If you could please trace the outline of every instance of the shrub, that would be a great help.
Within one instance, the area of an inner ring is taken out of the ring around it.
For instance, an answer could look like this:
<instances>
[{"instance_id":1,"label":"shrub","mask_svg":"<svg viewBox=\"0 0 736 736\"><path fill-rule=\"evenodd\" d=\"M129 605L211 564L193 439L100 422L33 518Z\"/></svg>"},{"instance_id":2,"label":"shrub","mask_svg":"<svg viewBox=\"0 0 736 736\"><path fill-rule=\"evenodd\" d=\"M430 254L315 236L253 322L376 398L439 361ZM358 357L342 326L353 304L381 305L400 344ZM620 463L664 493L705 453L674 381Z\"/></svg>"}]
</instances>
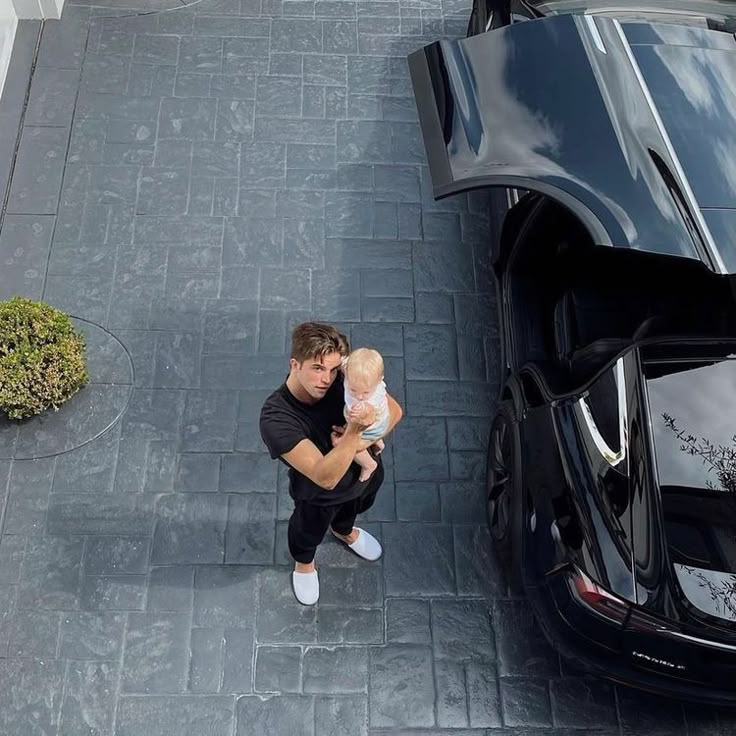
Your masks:
<instances>
[{"instance_id":1,"label":"shrub","mask_svg":"<svg viewBox=\"0 0 736 736\"><path fill-rule=\"evenodd\" d=\"M15 420L38 414L52 407L56 410L90 380L85 365L85 344L83 336L76 331L68 315L42 302L35 302L18 296L0 303L0 410Z\"/></svg>"}]
</instances>

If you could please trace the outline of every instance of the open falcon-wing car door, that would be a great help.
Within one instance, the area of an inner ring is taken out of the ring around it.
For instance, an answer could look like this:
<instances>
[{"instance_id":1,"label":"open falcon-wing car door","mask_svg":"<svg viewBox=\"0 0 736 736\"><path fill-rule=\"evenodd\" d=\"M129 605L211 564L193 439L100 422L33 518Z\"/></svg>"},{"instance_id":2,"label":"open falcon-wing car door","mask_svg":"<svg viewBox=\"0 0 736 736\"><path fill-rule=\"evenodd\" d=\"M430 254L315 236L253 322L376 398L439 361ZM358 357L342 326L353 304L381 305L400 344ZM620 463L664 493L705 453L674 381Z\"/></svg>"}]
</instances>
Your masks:
<instances>
[{"instance_id":1,"label":"open falcon-wing car door","mask_svg":"<svg viewBox=\"0 0 736 736\"><path fill-rule=\"evenodd\" d=\"M436 42L410 55L409 65L436 199L477 187L504 186L536 190L561 202L582 220L597 243L699 259L717 273L736 273L736 82L736 43L732 35L704 29L646 23L622 23L612 18L575 15L562 15L516 24L461 40Z\"/></svg>"}]
</instances>

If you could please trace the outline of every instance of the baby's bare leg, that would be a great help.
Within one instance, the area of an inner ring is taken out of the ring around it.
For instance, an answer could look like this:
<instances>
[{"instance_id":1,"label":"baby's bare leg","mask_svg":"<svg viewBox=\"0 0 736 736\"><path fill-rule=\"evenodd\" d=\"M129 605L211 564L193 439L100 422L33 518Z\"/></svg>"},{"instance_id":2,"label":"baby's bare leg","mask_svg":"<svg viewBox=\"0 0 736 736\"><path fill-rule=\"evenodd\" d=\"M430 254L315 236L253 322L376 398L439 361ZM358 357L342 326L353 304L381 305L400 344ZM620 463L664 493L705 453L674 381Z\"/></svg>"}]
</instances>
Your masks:
<instances>
[{"instance_id":1,"label":"baby's bare leg","mask_svg":"<svg viewBox=\"0 0 736 736\"><path fill-rule=\"evenodd\" d=\"M373 445L376 449L376 454L380 454L385 448L385 442L381 439L379 438Z\"/></svg>"},{"instance_id":2,"label":"baby's bare leg","mask_svg":"<svg viewBox=\"0 0 736 736\"><path fill-rule=\"evenodd\" d=\"M360 481L366 481L377 468L377 462L366 449L358 452L355 456L355 461L361 466L361 472L359 478Z\"/></svg>"}]
</instances>

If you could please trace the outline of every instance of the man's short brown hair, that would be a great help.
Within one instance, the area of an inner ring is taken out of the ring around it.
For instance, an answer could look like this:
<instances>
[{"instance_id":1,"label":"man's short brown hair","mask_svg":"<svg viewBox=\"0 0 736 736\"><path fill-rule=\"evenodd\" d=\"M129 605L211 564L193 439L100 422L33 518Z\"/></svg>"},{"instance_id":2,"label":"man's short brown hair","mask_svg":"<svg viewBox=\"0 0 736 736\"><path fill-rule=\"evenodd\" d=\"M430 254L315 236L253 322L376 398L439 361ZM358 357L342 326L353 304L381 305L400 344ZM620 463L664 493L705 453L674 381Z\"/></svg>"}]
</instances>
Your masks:
<instances>
[{"instance_id":1,"label":"man's short brown hair","mask_svg":"<svg viewBox=\"0 0 736 736\"><path fill-rule=\"evenodd\" d=\"M349 352L349 343L346 337L333 326L329 324L318 322L305 322L296 326L292 333L291 357L300 363L309 360L316 359L321 360L325 355L336 352L345 357Z\"/></svg>"}]
</instances>

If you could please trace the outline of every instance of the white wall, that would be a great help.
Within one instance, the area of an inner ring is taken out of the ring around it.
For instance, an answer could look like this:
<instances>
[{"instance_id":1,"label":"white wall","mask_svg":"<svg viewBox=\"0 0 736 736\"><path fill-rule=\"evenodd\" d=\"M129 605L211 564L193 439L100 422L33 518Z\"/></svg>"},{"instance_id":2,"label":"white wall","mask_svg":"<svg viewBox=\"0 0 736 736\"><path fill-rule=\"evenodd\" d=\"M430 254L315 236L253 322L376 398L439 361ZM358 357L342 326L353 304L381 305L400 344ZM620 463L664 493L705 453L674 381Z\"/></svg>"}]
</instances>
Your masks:
<instances>
[{"instance_id":1,"label":"white wall","mask_svg":"<svg viewBox=\"0 0 736 736\"><path fill-rule=\"evenodd\" d=\"M65 0L0 0L0 95L1 97L13 47L16 30L19 19L60 19Z\"/></svg>"},{"instance_id":2,"label":"white wall","mask_svg":"<svg viewBox=\"0 0 736 736\"><path fill-rule=\"evenodd\" d=\"M13 47L13 43L17 26L18 19L11 0L0 0L0 96L1 96Z\"/></svg>"},{"instance_id":3,"label":"white wall","mask_svg":"<svg viewBox=\"0 0 736 736\"><path fill-rule=\"evenodd\" d=\"M60 19L64 0L0 0L0 6L9 4L14 7L16 14L19 19Z\"/></svg>"},{"instance_id":4,"label":"white wall","mask_svg":"<svg viewBox=\"0 0 736 736\"><path fill-rule=\"evenodd\" d=\"M11 0L11 3L14 7L16 13L19 18L36 18L41 17L41 10L39 0Z\"/></svg>"},{"instance_id":5,"label":"white wall","mask_svg":"<svg viewBox=\"0 0 736 736\"><path fill-rule=\"evenodd\" d=\"M41 12L43 18L52 19L60 19L64 3L64 0L40 0Z\"/></svg>"}]
</instances>

